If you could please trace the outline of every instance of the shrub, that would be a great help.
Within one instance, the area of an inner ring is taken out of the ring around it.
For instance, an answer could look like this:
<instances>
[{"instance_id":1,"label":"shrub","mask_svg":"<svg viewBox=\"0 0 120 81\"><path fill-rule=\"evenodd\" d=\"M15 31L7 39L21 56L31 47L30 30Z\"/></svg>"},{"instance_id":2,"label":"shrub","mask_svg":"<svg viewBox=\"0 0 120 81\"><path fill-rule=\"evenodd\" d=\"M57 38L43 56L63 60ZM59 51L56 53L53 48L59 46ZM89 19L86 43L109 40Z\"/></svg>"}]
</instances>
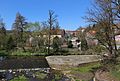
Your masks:
<instances>
[{"instance_id":1,"label":"shrub","mask_svg":"<svg viewBox=\"0 0 120 81\"><path fill-rule=\"evenodd\" d=\"M52 43L53 50L54 52L58 52L59 51L61 47L62 41L59 37L56 36L53 40L53 45Z\"/></svg>"},{"instance_id":2,"label":"shrub","mask_svg":"<svg viewBox=\"0 0 120 81\"><path fill-rule=\"evenodd\" d=\"M86 39L82 39L84 40L81 40L81 50L84 51L88 49L88 47Z\"/></svg>"},{"instance_id":3,"label":"shrub","mask_svg":"<svg viewBox=\"0 0 120 81\"><path fill-rule=\"evenodd\" d=\"M72 41L69 41L68 44L68 48L73 48L73 46Z\"/></svg>"},{"instance_id":4,"label":"shrub","mask_svg":"<svg viewBox=\"0 0 120 81\"><path fill-rule=\"evenodd\" d=\"M36 72L35 74L38 79L46 79L44 78L48 75L47 74L40 72Z\"/></svg>"},{"instance_id":5,"label":"shrub","mask_svg":"<svg viewBox=\"0 0 120 81\"><path fill-rule=\"evenodd\" d=\"M95 52L100 53L106 50L105 47L98 45L97 46L93 46L91 49Z\"/></svg>"},{"instance_id":6,"label":"shrub","mask_svg":"<svg viewBox=\"0 0 120 81\"><path fill-rule=\"evenodd\" d=\"M28 81L26 77L24 75L16 77L9 81Z\"/></svg>"},{"instance_id":7,"label":"shrub","mask_svg":"<svg viewBox=\"0 0 120 81\"><path fill-rule=\"evenodd\" d=\"M0 56L5 56L9 55L7 51L6 53L6 50L0 50Z\"/></svg>"},{"instance_id":8,"label":"shrub","mask_svg":"<svg viewBox=\"0 0 120 81\"><path fill-rule=\"evenodd\" d=\"M14 40L13 39L11 35L10 38L9 36L6 42L6 47L4 48L8 51L9 51L15 48Z\"/></svg>"}]
</instances>

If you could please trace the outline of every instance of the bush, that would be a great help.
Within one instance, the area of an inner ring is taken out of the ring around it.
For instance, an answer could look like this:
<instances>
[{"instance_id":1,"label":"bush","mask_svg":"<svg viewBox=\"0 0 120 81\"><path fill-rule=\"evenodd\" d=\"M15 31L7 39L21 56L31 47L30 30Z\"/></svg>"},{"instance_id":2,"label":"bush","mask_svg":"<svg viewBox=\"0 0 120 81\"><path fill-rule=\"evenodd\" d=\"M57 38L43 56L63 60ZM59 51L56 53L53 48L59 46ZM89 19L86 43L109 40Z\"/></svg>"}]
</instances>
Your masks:
<instances>
[{"instance_id":1,"label":"bush","mask_svg":"<svg viewBox=\"0 0 120 81\"><path fill-rule=\"evenodd\" d=\"M14 40L13 39L11 35L10 38L9 36L6 42L6 47L4 48L8 51L9 51L15 48Z\"/></svg>"},{"instance_id":2,"label":"bush","mask_svg":"<svg viewBox=\"0 0 120 81\"><path fill-rule=\"evenodd\" d=\"M73 48L73 46L72 41L69 41L68 44L68 48Z\"/></svg>"},{"instance_id":3,"label":"bush","mask_svg":"<svg viewBox=\"0 0 120 81\"><path fill-rule=\"evenodd\" d=\"M98 45L97 46L93 46L91 49L95 52L100 53L106 50L105 47Z\"/></svg>"},{"instance_id":4,"label":"bush","mask_svg":"<svg viewBox=\"0 0 120 81\"><path fill-rule=\"evenodd\" d=\"M16 77L9 81L28 81L26 77L24 75Z\"/></svg>"},{"instance_id":5,"label":"bush","mask_svg":"<svg viewBox=\"0 0 120 81\"><path fill-rule=\"evenodd\" d=\"M88 48L87 42L86 39L82 39L84 40L81 40L81 49L82 51L86 51Z\"/></svg>"},{"instance_id":6,"label":"bush","mask_svg":"<svg viewBox=\"0 0 120 81\"><path fill-rule=\"evenodd\" d=\"M58 70L53 70L52 73L53 71L55 81L57 81L61 79L62 77L62 73Z\"/></svg>"},{"instance_id":7,"label":"bush","mask_svg":"<svg viewBox=\"0 0 120 81\"><path fill-rule=\"evenodd\" d=\"M10 53L6 52L6 50L0 50L0 56L8 56L9 54Z\"/></svg>"},{"instance_id":8,"label":"bush","mask_svg":"<svg viewBox=\"0 0 120 81\"><path fill-rule=\"evenodd\" d=\"M35 74L38 79L45 79L46 76L47 78L47 74L40 72L36 72Z\"/></svg>"},{"instance_id":9,"label":"bush","mask_svg":"<svg viewBox=\"0 0 120 81\"><path fill-rule=\"evenodd\" d=\"M53 40L53 45L52 43L53 50L55 53L59 51L61 47L62 42L60 38L56 36Z\"/></svg>"}]
</instances>

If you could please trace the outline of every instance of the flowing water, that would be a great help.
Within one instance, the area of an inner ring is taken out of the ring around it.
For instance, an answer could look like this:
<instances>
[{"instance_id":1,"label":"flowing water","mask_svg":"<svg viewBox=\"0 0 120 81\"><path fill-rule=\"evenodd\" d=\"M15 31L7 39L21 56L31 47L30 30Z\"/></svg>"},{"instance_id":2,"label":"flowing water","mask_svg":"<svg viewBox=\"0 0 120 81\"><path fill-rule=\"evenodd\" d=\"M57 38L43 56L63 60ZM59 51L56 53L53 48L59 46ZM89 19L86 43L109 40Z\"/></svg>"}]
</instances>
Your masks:
<instances>
[{"instance_id":1,"label":"flowing water","mask_svg":"<svg viewBox=\"0 0 120 81\"><path fill-rule=\"evenodd\" d=\"M16 56L11 56L13 57L0 57L0 81L3 79L5 79L2 81L9 81L15 77L17 76L24 75L27 79L28 77L28 81L52 81L54 78L54 81L72 81L69 78L63 75L61 77L60 76L58 80L56 80L55 75L50 68L50 67L46 59L44 58L46 57L40 56L20 56L22 57L18 56L20 57ZM36 76L36 72L42 73L43 76L43 74L46 75L44 79L40 79L36 78L37 74Z\"/></svg>"}]
</instances>

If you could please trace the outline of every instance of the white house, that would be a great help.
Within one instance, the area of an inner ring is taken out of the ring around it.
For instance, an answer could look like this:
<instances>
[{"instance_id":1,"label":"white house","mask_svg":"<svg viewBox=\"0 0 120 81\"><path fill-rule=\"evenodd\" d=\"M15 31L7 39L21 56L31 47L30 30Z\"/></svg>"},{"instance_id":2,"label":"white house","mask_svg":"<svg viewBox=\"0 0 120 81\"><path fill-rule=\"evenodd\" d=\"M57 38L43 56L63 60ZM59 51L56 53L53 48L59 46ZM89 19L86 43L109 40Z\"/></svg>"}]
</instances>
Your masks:
<instances>
[{"instance_id":1,"label":"white house","mask_svg":"<svg viewBox=\"0 0 120 81\"><path fill-rule=\"evenodd\" d=\"M120 35L116 35L115 38L117 46L117 48L120 48Z\"/></svg>"}]
</instances>

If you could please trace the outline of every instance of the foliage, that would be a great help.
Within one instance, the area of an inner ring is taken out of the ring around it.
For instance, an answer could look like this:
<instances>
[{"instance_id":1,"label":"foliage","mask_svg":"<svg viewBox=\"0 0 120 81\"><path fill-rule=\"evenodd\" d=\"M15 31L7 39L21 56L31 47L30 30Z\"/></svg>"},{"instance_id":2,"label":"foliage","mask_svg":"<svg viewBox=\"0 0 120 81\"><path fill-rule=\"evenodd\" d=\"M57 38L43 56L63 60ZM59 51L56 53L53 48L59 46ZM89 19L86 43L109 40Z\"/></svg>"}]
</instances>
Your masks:
<instances>
[{"instance_id":1,"label":"foliage","mask_svg":"<svg viewBox=\"0 0 120 81\"><path fill-rule=\"evenodd\" d=\"M29 56L33 54L30 52L26 52L19 50L15 51L13 51L11 55L20 56Z\"/></svg>"},{"instance_id":2,"label":"foliage","mask_svg":"<svg viewBox=\"0 0 120 81\"><path fill-rule=\"evenodd\" d=\"M28 79L23 75L21 76L16 77L9 81L28 81Z\"/></svg>"},{"instance_id":3,"label":"foliage","mask_svg":"<svg viewBox=\"0 0 120 81\"><path fill-rule=\"evenodd\" d=\"M55 74L55 80L60 80L62 76L62 75Z\"/></svg>"},{"instance_id":4,"label":"foliage","mask_svg":"<svg viewBox=\"0 0 120 81\"><path fill-rule=\"evenodd\" d=\"M14 40L13 40L12 36L9 36L7 40L6 41L6 50L9 51L15 48Z\"/></svg>"},{"instance_id":5,"label":"foliage","mask_svg":"<svg viewBox=\"0 0 120 81\"><path fill-rule=\"evenodd\" d=\"M0 50L0 56L5 56L9 55L7 51L6 53L6 50Z\"/></svg>"},{"instance_id":6,"label":"foliage","mask_svg":"<svg viewBox=\"0 0 120 81\"><path fill-rule=\"evenodd\" d=\"M58 52L61 47L62 42L60 38L56 36L56 37L53 38L53 44L52 45L54 52Z\"/></svg>"},{"instance_id":7,"label":"foliage","mask_svg":"<svg viewBox=\"0 0 120 81\"><path fill-rule=\"evenodd\" d=\"M77 80L74 81L81 81L77 79Z\"/></svg>"},{"instance_id":8,"label":"foliage","mask_svg":"<svg viewBox=\"0 0 120 81\"><path fill-rule=\"evenodd\" d=\"M25 28L25 31L31 31L29 32L36 31L41 31L42 29L41 23L39 22L30 22L30 24L29 22Z\"/></svg>"},{"instance_id":9,"label":"foliage","mask_svg":"<svg viewBox=\"0 0 120 81\"><path fill-rule=\"evenodd\" d=\"M1 18L0 20L0 48L4 49L5 47L6 37L6 33L5 24Z\"/></svg>"},{"instance_id":10,"label":"foliage","mask_svg":"<svg viewBox=\"0 0 120 81\"><path fill-rule=\"evenodd\" d=\"M13 33L14 37L13 35L16 46L22 47L24 50L25 52L24 45L24 41L27 40L23 38L24 30L27 24L26 20L25 22L25 17L24 17L19 13L17 13L16 16L15 22L14 22L12 27L13 31Z\"/></svg>"},{"instance_id":11,"label":"foliage","mask_svg":"<svg viewBox=\"0 0 120 81\"><path fill-rule=\"evenodd\" d=\"M97 45L90 48L92 49L92 50L97 53L103 53L101 52L106 51L105 47L101 45Z\"/></svg>"},{"instance_id":12,"label":"foliage","mask_svg":"<svg viewBox=\"0 0 120 81\"><path fill-rule=\"evenodd\" d=\"M58 70L54 70L52 71L54 75L54 80L57 81L61 79L62 77L62 73Z\"/></svg>"},{"instance_id":13,"label":"foliage","mask_svg":"<svg viewBox=\"0 0 120 81\"><path fill-rule=\"evenodd\" d=\"M35 74L38 79L46 79L44 78L48 75L47 74L39 72L36 72Z\"/></svg>"},{"instance_id":14,"label":"foliage","mask_svg":"<svg viewBox=\"0 0 120 81\"><path fill-rule=\"evenodd\" d=\"M86 51L88 48L87 42L86 39L82 39L81 42L81 49L82 51Z\"/></svg>"},{"instance_id":15,"label":"foliage","mask_svg":"<svg viewBox=\"0 0 120 81\"><path fill-rule=\"evenodd\" d=\"M69 41L68 44L68 48L73 48L73 46L72 41Z\"/></svg>"}]
</instances>

